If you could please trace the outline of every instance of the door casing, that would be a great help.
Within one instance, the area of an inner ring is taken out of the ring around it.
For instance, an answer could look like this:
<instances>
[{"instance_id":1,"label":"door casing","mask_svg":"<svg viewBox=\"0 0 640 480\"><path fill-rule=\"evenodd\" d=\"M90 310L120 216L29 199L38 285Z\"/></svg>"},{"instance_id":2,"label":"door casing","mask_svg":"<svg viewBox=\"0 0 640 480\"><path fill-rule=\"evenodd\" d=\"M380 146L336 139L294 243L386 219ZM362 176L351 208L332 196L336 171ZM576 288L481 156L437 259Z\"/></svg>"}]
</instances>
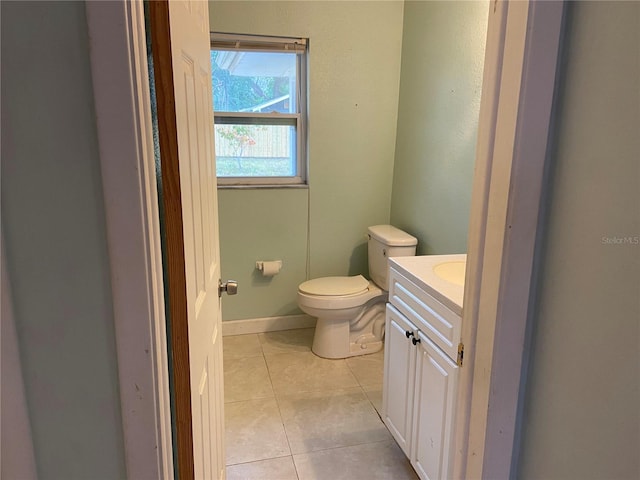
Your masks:
<instances>
[{"instance_id":1,"label":"door casing","mask_svg":"<svg viewBox=\"0 0 640 480\"><path fill-rule=\"evenodd\" d=\"M564 23L565 1L494 1L490 7L468 241L468 257L465 286L462 337L464 347L464 365L460 370L456 413L454 479L516 478L519 451L519 429L530 340L529 319L535 308L536 262L544 220L543 202L547 195L546 176L552 132L553 104Z\"/></svg>"},{"instance_id":2,"label":"door casing","mask_svg":"<svg viewBox=\"0 0 640 480\"><path fill-rule=\"evenodd\" d=\"M164 293L158 204L147 61L144 10L142 1L116 1L112 2L86 2L97 131L103 188L110 269L126 468L128 478L173 478L173 455Z\"/></svg>"}]
</instances>

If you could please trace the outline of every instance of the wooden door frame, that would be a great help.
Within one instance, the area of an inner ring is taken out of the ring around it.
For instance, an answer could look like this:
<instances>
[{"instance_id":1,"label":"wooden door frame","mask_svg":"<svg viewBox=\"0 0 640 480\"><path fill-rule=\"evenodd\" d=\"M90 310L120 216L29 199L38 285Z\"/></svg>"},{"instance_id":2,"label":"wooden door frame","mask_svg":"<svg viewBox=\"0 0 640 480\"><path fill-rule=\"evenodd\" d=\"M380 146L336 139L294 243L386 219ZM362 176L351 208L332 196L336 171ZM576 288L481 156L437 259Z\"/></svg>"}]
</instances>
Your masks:
<instances>
[{"instance_id":1,"label":"wooden door frame","mask_svg":"<svg viewBox=\"0 0 640 480\"><path fill-rule=\"evenodd\" d=\"M527 1L508 3L502 0L491 1L470 224L463 332L465 363L460 372L460 384L456 415L454 471L456 478L509 478L517 459L517 425L522 397L521 382L528 354L526 328L532 308L529 302L533 288L540 208L544 195L544 178L564 2ZM86 2L99 146L105 204L127 473L130 478L173 478L173 465L167 348L158 203L155 175L143 8L141 1Z\"/></svg>"},{"instance_id":2,"label":"wooden door frame","mask_svg":"<svg viewBox=\"0 0 640 480\"><path fill-rule=\"evenodd\" d=\"M149 1L149 26L152 48L155 91L161 169L162 199L164 218L164 239L166 278L168 296L171 361L168 368L172 371L174 425L175 470L179 479L194 479L194 450L192 416L188 311L183 213L180 173L173 62L170 27L169 1Z\"/></svg>"}]
</instances>

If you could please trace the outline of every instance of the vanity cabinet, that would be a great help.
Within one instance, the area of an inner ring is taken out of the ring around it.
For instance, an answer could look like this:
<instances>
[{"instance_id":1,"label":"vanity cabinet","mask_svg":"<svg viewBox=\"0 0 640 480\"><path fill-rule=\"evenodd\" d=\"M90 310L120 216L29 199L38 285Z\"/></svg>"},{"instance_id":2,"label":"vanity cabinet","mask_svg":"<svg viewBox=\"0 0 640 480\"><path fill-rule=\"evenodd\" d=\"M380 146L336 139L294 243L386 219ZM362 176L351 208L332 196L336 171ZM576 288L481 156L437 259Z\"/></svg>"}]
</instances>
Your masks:
<instances>
[{"instance_id":1,"label":"vanity cabinet","mask_svg":"<svg viewBox=\"0 0 640 480\"><path fill-rule=\"evenodd\" d=\"M460 316L451 311L404 275L400 267L392 264L390 275L389 302L386 311L384 383L383 390L383 420L401 448L407 456L421 479L436 480L449 478L451 470L453 422L458 372L458 366L448 353L457 350L458 341L453 349L454 331L460 328Z\"/></svg>"},{"instance_id":2,"label":"vanity cabinet","mask_svg":"<svg viewBox=\"0 0 640 480\"><path fill-rule=\"evenodd\" d=\"M383 402L383 420L401 448L407 456L410 456L410 451L412 427L411 408L413 397L415 381L415 368L416 358L415 349L410 340L417 330L415 326L411 323L392 306L387 303L385 341Z\"/></svg>"}]
</instances>

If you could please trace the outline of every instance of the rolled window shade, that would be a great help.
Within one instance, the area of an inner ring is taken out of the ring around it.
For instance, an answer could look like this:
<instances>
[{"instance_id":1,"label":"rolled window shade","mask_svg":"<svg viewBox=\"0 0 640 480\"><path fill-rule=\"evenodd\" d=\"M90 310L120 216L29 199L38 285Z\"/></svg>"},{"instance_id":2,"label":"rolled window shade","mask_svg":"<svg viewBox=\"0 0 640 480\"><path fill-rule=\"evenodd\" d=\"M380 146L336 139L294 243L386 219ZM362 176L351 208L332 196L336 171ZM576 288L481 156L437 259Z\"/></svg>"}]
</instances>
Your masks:
<instances>
[{"instance_id":1,"label":"rolled window shade","mask_svg":"<svg viewBox=\"0 0 640 480\"><path fill-rule=\"evenodd\" d=\"M267 36L240 35L211 32L210 36L211 46L211 50L227 50L275 52L290 52L300 54L305 53L307 45L307 40L303 38L277 37Z\"/></svg>"}]
</instances>

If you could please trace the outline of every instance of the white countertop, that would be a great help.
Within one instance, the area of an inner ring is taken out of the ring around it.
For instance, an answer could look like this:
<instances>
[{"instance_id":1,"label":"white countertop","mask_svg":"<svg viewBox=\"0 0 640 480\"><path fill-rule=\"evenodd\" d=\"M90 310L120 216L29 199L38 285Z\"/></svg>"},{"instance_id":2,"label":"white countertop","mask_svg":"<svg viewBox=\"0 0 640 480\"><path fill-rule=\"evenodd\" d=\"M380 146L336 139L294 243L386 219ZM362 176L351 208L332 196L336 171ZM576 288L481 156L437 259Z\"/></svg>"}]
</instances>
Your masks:
<instances>
[{"instance_id":1,"label":"white countertop","mask_svg":"<svg viewBox=\"0 0 640 480\"><path fill-rule=\"evenodd\" d=\"M462 315L463 300L464 292L464 277L460 278L458 282L454 283L446 280L436 274L433 267L449 262L466 262L466 254L457 254L453 255L432 255L418 256L396 257L389 258L390 266L397 270L417 285L457 314Z\"/></svg>"}]
</instances>

